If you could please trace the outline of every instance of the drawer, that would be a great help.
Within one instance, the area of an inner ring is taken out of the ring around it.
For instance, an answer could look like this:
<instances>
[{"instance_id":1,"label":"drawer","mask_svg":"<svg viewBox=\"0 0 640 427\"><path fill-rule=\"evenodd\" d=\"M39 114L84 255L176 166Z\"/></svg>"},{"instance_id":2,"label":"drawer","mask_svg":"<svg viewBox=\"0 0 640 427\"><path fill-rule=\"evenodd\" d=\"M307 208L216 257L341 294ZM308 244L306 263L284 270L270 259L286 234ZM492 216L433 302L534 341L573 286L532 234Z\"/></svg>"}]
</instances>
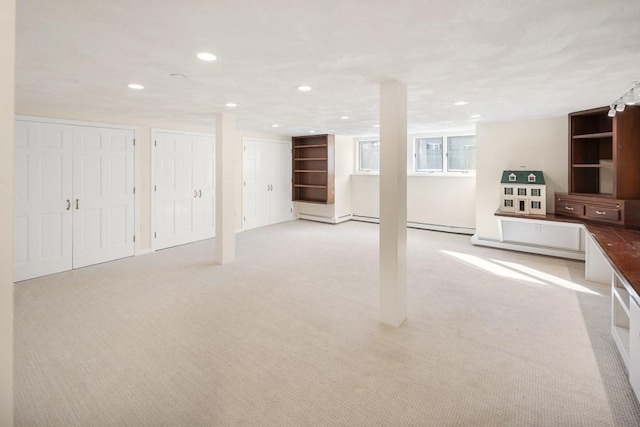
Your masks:
<instances>
[{"instance_id":1,"label":"drawer","mask_svg":"<svg viewBox=\"0 0 640 427\"><path fill-rule=\"evenodd\" d=\"M586 210L585 217L592 219L597 220L620 221L620 210L613 208L598 206L593 206L587 205Z\"/></svg>"},{"instance_id":2,"label":"drawer","mask_svg":"<svg viewBox=\"0 0 640 427\"><path fill-rule=\"evenodd\" d=\"M583 204L567 201L560 199L556 203L556 213L560 214L582 216L585 214L585 205Z\"/></svg>"}]
</instances>

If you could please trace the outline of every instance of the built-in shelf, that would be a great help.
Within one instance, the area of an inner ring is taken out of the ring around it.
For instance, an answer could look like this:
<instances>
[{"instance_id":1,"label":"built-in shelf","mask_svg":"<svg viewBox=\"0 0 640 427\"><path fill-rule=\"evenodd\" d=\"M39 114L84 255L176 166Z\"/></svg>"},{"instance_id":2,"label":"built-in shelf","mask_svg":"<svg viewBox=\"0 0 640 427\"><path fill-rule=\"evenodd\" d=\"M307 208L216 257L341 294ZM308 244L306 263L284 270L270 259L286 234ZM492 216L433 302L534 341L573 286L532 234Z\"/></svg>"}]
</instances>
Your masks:
<instances>
[{"instance_id":1,"label":"built-in shelf","mask_svg":"<svg viewBox=\"0 0 640 427\"><path fill-rule=\"evenodd\" d=\"M307 149L312 148L327 147L327 144L310 144L308 145L301 145L293 147L296 149Z\"/></svg>"},{"instance_id":2,"label":"built-in shelf","mask_svg":"<svg viewBox=\"0 0 640 427\"><path fill-rule=\"evenodd\" d=\"M613 136L613 132L599 132L597 133L574 135L571 137L574 139L587 139L602 138L611 137Z\"/></svg>"},{"instance_id":3,"label":"built-in shelf","mask_svg":"<svg viewBox=\"0 0 640 427\"><path fill-rule=\"evenodd\" d=\"M292 137L293 180L292 184L293 192L293 201L329 204L334 204L334 135L312 135Z\"/></svg>"}]
</instances>

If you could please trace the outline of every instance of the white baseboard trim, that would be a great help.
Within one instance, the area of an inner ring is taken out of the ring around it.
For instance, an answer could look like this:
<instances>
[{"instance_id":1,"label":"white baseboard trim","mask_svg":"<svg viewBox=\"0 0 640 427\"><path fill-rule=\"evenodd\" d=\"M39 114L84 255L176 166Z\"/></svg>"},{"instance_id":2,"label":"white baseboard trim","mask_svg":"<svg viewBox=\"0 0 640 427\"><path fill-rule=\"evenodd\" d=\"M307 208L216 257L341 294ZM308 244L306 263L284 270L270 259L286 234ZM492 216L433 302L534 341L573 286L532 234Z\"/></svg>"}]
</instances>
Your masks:
<instances>
[{"instance_id":1,"label":"white baseboard trim","mask_svg":"<svg viewBox=\"0 0 640 427\"><path fill-rule=\"evenodd\" d=\"M554 248L534 245L524 243L510 242L481 238L474 234L471 239L471 243L475 245L524 252L550 256L585 261L585 254L584 252L558 248Z\"/></svg>"},{"instance_id":2,"label":"white baseboard trim","mask_svg":"<svg viewBox=\"0 0 640 427\"><path fill-rule=\"evenodd\" d=\"M475 233L475 229L472 228L453 226L435 224L423 223L409 221L407 223L407 227L412 228L452 233L461 234L472 235ZM356 221L374 223L379 223L379 218L375 217L362 216L356 215L352 215L352 220Z\"/></svg>"},{"instance_id":3,"label":"white baseboard trim","mask_svg":"<svg viewBox=\"0 0 640 427\"><path fill-rule=\"evenodd\" d=\"M138 251L137 256L142 255L148 254L154 252L151 248L147 248L149 249L142 249Z\"/></svg>"},{"instance_id":4,"label":"white baseboard trim","mask_svg":"<svg viewBox=\"0 0 640 427\"><path fill-rule=\"evenodd\" d=\"M317 215L301 213L298 215L298 219L302 219L307 220L332 224L337 224L348 221L352 219L352 215L350 214L345 215L338 217L333 217Z\"/></svg>"}]
</instances>

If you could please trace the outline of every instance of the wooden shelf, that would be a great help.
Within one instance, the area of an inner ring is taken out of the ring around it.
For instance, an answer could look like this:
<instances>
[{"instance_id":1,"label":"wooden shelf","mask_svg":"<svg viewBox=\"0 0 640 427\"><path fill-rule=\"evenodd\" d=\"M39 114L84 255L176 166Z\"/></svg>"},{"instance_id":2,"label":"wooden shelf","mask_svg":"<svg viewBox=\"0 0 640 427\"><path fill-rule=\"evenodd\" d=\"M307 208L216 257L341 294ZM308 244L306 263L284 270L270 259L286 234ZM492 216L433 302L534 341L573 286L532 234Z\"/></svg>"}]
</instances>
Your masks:
<instances>
[{"instance_id":1,"label":"wooden shelf","mask_svg":"<svg viewBox=\"0 0 640 427\"><path fill-rule=\"evenodd\" d=\"M334 204L334 147L335 139L334 135L312 135L292 137L292 167L293 175L292 184L293 201L323 204Z\"/></svg>"},{"instance_id":2,"label":"wooden shelf","mask_svg":"<svg viewBox=\"0 0 640 427\"><path fill-rule=\"evenodd\" d=\"M572 167L577 168L613 168L613 165L611 164L573 164Z\"/></svg>"},{"instance_id":3,"label":"wooden shelf","mask_svg":"<svg viewBox=\"0 0 640 427\"><path fill-rule=\"evenodd\" d=\"M613 132L599 132L597 133L574 135L571 137L574 139L591 139L600 138L611 137L613 136Z\"/></svg>"},{"instance_id":4,"label":"wooden shelf","mask_svg":"<svg viewBox=\"0 0 640 427\"><path fill-rule=\"evenodd\" d=\"M294 187L301 188L314 188L325 189L328 187L325 185L318 185L300 184L294 184Z\"/></svg>"},{"instance_id":5,"label":"wooden shelf","mask_svg":"<svg viewBox=\"0 0 640 427\"><path fill-rule=\"evenodd\" d=\"M559 194L563 203L556 203L556 214L568 214L564 206L574 207L573 216L579 211L583 213L578 216L587 220L627 227L640 228L640 216L635 209L640 198L640 107L630 105L622 112L617 112L614 117L608 117L609 107L602 107L568 114L568 194ZM607 215L596 216L591 214L602 208L605 203Z\"/></svg>"}]
</instances>

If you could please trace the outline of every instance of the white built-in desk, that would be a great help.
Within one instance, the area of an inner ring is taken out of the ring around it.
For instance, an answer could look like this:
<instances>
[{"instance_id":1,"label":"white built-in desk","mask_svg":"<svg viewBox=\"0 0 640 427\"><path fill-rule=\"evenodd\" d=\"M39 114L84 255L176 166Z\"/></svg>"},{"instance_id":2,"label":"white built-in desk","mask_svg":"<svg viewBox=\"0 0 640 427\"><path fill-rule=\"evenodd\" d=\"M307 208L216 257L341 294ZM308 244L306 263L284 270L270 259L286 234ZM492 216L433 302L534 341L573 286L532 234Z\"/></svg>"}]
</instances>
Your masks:
<instances>
[{"instance_id":1,"label":"white built-in desk","mask_svg":"<svg viewBox=\"0 0 640 427\"><path fill-rule=\"evenodd\" d=\"M636 396L640 398L640 231L558 217L552 214L536 216L529 216L496 212L500 233L500 242L494 246L528 252L585 260L585 276L587 280L603 283L611 284L612 300L612 334L629 374L629 379Z\"/></svg>"}]
</instances>

